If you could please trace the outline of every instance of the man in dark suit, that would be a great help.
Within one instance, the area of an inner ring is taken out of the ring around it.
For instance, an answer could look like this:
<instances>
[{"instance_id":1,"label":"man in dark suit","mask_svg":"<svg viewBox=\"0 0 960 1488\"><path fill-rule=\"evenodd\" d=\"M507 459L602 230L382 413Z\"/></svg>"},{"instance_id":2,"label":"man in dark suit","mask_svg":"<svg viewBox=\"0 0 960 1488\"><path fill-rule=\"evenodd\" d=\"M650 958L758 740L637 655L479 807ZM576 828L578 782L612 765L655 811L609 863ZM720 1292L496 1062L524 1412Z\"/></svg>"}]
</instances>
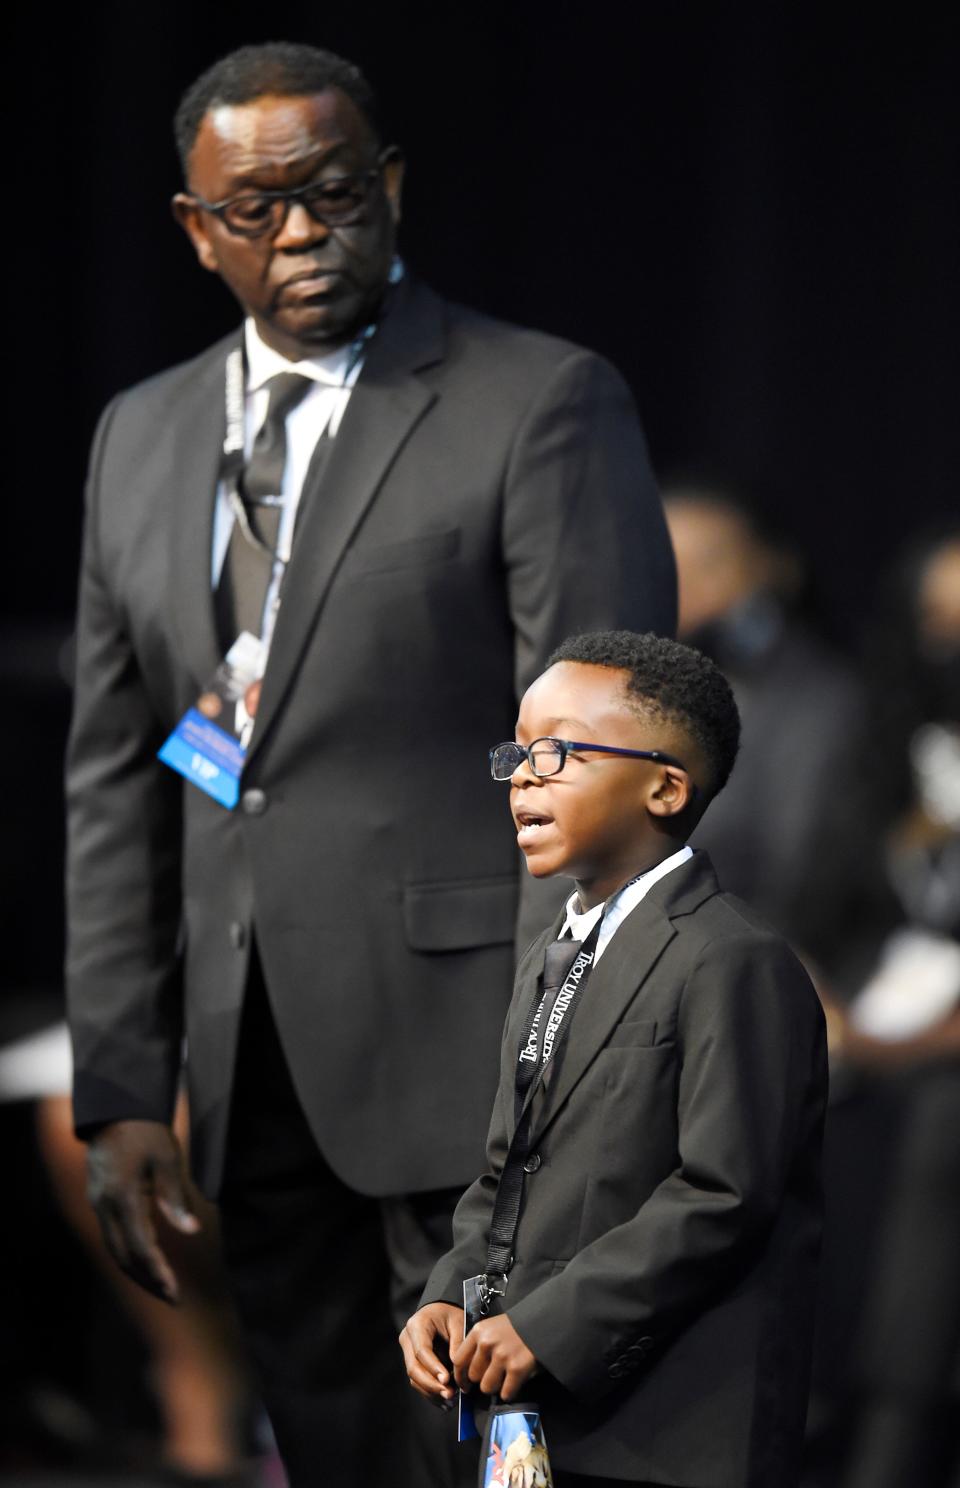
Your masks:
<instances>
[{"instance_id":1,"label":"man in dark suit","mask_svg":"<svg viewBox=\"0 0 960 1488\"><path fill-rule=\"evenodd\" d=\"M721 891L707 856L684 842L729 773L737 750L738 716L729 686L705 656L665 638L614 633L579 636L561 646L522 702L515 739L494 751L494 772L511 785L511 809L531 875L565 874L577 881L566 909L521 959L503 1041L485 1170L461 1201L454 1219L455 1245L435 1266L419 1309L401 1335L411 1383L430 1399L453 1398L452 1381L434 1340L446 1343L460 1384L540 1403L558 1488L630 1482L649 1488L789 1488L799 1482L821 1217L819 1166L826 1088L825 1025L814 988L785 942L737 899ZM493 1311L462 1338L461 1284L492 1271ZM548 974L563 946L564 930L575 942L565 970ZM534 1067L543 1071L540 1085L521 1078Z\"/></svg>"},{"instance_id":2,"label":"man in dark suit","mask_svg":"<svg viewBox=\"0 0 960 1488\"><path fill-rule=\"evenodd\" d=\"M172 1301L177 1289L155 1225L191 1226L169 1121L186 1039L194 1166L206 1191L221 1198L226 1262L292 1483L346 1471L352 1484L414 1481L380 1430L397 1377L389 1313L402 1322L448 1236L453 1202L479 1159L498 1028L507 1003L518 911L527 940L546 916L542 903L520 901L514 847L483 786L483 740L498 735L552 643L571 628L620 621L669 631L675 621L673 560L631 399L611 367L579 348L482 318L443 301L403 272L394 255L403 163L380 145L369 88L352 65L313 49L274 44L241 50L209 70L184 97L176 124L187 184L174 206L203 266L223 278L246 312L244 332L115 400L101 419L92 454L81 586L75 716L69 754L69 993L75 1044L77 1129L90 1139L91 1191L115 1257L141 1283ZM158 763L156 753L243 629L269 658L249 696L252 727L233 811Z\"/></svg>"}]
</instances>

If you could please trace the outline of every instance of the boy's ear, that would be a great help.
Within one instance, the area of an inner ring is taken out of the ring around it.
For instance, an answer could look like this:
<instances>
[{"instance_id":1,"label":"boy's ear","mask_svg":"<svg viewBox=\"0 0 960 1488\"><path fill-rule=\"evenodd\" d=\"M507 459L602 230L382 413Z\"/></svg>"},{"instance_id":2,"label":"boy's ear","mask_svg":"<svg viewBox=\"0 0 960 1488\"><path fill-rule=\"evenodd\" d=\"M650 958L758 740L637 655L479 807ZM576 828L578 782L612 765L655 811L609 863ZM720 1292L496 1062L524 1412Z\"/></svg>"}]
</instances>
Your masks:
<instances>
[{"instance_id":1,"label":"boy's ear","mask_svg":"<svg viewBox=\"0 0 960 1488\"><path fill-rule=\"evenodd\" d=\"M648 809L653 816L670 817L680 815L694 799L694 785L685 771L674 766L664 765L660 770L659 777L649 795L647 802Z\"/></svg>"}]
</instances>

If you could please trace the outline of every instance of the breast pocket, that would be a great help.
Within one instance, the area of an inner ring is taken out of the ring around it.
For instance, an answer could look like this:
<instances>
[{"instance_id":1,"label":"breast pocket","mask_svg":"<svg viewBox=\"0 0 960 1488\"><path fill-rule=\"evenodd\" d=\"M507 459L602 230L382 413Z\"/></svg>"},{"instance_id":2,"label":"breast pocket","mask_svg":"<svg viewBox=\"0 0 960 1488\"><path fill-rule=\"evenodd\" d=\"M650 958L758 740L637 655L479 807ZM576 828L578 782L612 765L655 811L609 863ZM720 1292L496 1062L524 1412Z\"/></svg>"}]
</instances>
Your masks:
<instances>
[{"instance_id":1,"label":"breast pocket","mask_svg":"<svg viewBox=\"0 0 960 1488\"><path fill-rule=\"evenodd\" d=\"M625 1021L616 1025L606 1043L606 1048L649 1048L655 1044L657 1031L657 1022L646 1020L644 1021Z\"/></svg>"},{"instance_id":2,"label":"breast pocket","mask_svg":"<svg viewBox=\"0 0 960 1488\"><path fill-rule=\"evenodd\" d=\"M428 533L394 542L351 550L344 558L341 572L352 577L417 567L432 563L448 561L457 555L460 545L460 531L453 529Z\"/></svg>"},{"instance_id":3,"label":"breast pocket","mask_svg":"<svg viewBox=\"0 0 960 1488\"><path fill-rule=\"evenodd\" d=\"M438 952L510 943L514 938L518 887L517 877L510 875L452 883L412 884L404 888L403 911L407 942L412 950Z\"/></svg>"}]
</instances>

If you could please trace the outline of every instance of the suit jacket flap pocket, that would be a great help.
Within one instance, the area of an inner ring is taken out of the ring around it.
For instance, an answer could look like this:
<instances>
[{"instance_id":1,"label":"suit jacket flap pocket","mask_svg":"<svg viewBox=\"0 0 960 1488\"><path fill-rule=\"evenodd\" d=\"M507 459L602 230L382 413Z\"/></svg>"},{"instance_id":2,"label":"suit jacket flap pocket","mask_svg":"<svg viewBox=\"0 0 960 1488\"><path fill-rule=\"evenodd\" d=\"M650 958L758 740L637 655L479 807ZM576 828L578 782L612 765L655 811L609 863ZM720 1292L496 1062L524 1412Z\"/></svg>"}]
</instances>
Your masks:
<instances>
[{"instance_id":1,"label":"suit jacket flap pocket","mask_svg":"<svg viewBox=\"0 0 960 1488\"><path fill-rule=\"evenodd\" d=\"M654 1021L625 1021L615 1025L604 1047L612 1048L649 1047L655 1045L658 1024Z\"/></svg>"},{"instance_id":2,"label":"suit jacket flap pocket","mask_svg":"<svg viewBox=\"0 0 960 1488\"><path fill-rule=\"evenodd\" d=\"M517 907L517 878L510 875L495 878L464 881L452 884L411 884L404 889L404 921L407 940L412 949L426 951L451 951L487 945L512 943L514 937Z\"/></svg>"},{"instance_id":3,"label":"suit jacket flap pocket","mask_svg":"<svg viewBox=\"0 0 960 1488\"><path fill-rule=\"evenodd\" d=\"M423 533L419 536L374 546L364 546L362 542L348 552L343 562L343 572L358 576L362 573L372 573L417 566L454 557L459 550L460 532L454 529Z\"/></svg>"}]
</instances>

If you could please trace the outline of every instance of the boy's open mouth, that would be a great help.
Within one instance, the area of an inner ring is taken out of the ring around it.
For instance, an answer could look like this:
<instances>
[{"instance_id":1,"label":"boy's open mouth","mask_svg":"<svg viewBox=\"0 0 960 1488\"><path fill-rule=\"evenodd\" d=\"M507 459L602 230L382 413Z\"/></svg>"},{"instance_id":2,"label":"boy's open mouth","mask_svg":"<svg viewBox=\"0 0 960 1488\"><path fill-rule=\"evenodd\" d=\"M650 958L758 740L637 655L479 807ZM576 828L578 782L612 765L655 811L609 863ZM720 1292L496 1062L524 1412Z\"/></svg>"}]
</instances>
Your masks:
<instances>
[{"instance_id":1,"label":"boy's open mouth","mask_svg":"<svg viewBox=\"0 0 960 1488\"><path fill-rule=\"evenodd\" d=\"M538 833L542 826L550 824L553 819L542 813L538 813L522 806L515 812L515 819L518 829L518 839L520 843L530 839Z\"/></svg>"}]
</instances>

